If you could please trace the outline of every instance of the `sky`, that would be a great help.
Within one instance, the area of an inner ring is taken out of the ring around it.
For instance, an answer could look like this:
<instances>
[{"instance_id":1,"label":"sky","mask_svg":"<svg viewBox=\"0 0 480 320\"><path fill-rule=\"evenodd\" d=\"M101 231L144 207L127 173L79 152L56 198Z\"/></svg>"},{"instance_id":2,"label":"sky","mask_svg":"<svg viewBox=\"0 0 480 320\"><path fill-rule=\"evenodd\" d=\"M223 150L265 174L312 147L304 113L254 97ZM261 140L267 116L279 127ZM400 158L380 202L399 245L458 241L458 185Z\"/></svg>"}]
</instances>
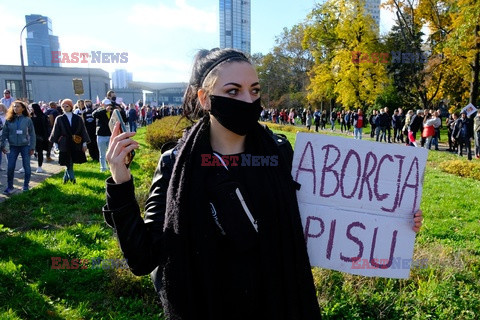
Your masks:
<instances>
[{"instance_id":1,"label":"sky","mask_svg":"<svg viewBox=\"0 0 480 320\"><path fill-rule=\"evenodd\" d=\"M98 51L110 53L128 53L128 63L90 64L90 67L99 67L111 73L116 69L125 69L133 74L133 81L162 82L187 82L195 53L200 49L208 49L219 46L219 0L140 0L136 1L118 0L95 0L72 1L30 0L4 1L0 1L0 37L2 44L0 54L0 65L20 65L20 32L25 25L25 15L38 14L49 17L52 22L53 35L59 36L60 50L65 53ZM260 53L267 54L275 46L275 38L282 33L283 28L289 28L303 21L318 1L312 0L251 0L251 53ZM393 21L390 13L381 9L381 34L389 30ZM24 58L27 62L25 40L28 32L23 31ZM86 67L86 64L61 64L66 67Z\"/></svg>"}]
</instances>

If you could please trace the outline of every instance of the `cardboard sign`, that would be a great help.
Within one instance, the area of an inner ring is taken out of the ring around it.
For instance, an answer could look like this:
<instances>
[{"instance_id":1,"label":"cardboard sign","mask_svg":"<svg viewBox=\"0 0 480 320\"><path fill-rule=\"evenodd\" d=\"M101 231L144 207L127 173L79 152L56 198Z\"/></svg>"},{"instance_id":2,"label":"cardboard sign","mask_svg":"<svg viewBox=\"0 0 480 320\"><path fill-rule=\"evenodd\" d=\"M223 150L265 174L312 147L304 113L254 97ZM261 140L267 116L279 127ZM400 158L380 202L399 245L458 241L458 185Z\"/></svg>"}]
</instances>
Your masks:
<instances>
[{"instance_id":1,"label":"cardboard sign","mask_svg":"<svg viewBox=\"0 0 480 320\"><path fill-rule=\"evenodd\" d=\"M302 185L297 195L311 265L359 275L395 278L408 278L412 259L415 234L413 230L413 215L418 210L421 199L426 160L428 153L427 149L307 133L297 133L292 172L293 178Z\"/></svg>"},{"instance_id":2,"label":"cardboard sign","mask_svg":"<svg viewBox=\"0 0 480 320\"><path fill-rule=\"evenodd\" d=\"M467 112L467 117L470 117L473 113L477 112L477 108L475 108L475 106L471 103L470 103L460 111L463 113L463 112Z\"/></svg>"},{"instance_id":3,"label":"cardboard sign","mask_svg":"<svg viewBox=\"0 0 480 320\"><path fill-rule=\"evenodd\" d=\"M73 85L74 91L76 95L83 95L84 93L83 83L82 79L73 79Z\"/></svg>"}]
</instances>

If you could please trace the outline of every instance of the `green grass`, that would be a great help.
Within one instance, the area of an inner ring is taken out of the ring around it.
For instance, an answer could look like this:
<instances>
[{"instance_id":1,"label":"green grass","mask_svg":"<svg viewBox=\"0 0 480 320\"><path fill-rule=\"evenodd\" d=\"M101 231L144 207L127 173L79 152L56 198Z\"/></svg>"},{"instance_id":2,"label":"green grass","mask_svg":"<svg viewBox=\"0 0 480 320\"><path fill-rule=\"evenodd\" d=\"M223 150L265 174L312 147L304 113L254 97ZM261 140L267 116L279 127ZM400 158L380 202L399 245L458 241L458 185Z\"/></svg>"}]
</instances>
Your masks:
<instances>
[{"instance_id":1,"label":"green grass","mask_svg":"<svg viewBox=\"0 0 480 320\"><path fill-rule=\"evenodd\" d=\"M111 229L104 223L101 208L105 202L104 182L108 175L99 171L99 163L88 163L74 166L77 184L62 184L62 173L47 179L44 183L28 192L13 196L0 205L0 269L0 319L158 319L161 309L149 277L134 277L128 270L107 268L91 268L91 261L98 257L106 259L121 258L120 251ZM141 144L132 167L139 201L144 201L160 154L156 151L149 150L145 142L145 129L141 128L136 136ZM52 257L60 257L70 260L75 258L89 260L88 269L52 269Z\"/></svg>"},{"instance_id":2,"label":"green grass","mask_svg":"<svg viewBox=\"0 0 480 320\"><path fill-rule=\"evenodd\" d=\"M121 258L121 253L111 230L104 224L101 209L104 203L104 184L107 174L100 173L98 162L75 165L78 185L63 185L61 174L48 179L37 187L26 193L15 195L0 205L0 319L158 319L161 309L149 277L135 277L128 270L100 268L52 270L51 257L60 257L68 259ZM480 193L480 182L470 178L463 178L443 172L439 168L442 162L457 159L455 155L430 150L428 160L421 206L425 218L424 225L416 240L414 259L428 259L428 267L424 269L413 269L409 280L383 279L362 277L314 267L314 276L323 317L329 319L478 319L480 310L480 211L477 198ZM136 136L141 145L132 165L137 197L141 205L145 201L153 172L159 157L158 151L150 150L145 141L145 129L141 128ZM282 131L294 145L295 131Z\"/></svg>"}]
</instances>

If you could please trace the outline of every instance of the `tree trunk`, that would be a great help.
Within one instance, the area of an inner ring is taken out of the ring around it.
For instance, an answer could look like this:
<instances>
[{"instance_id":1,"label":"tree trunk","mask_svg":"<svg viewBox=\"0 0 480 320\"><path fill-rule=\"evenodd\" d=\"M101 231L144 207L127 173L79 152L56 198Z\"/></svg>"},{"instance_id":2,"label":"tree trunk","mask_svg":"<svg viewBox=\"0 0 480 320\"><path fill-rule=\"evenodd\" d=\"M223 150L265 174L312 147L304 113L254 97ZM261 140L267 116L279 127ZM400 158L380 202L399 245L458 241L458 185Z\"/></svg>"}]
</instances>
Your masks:
<instances>
[{"instance_id":1,"label":"tree trunk","mask_svg":"<svg viewBox=\"0 0 480 320\"><path fill-rule=\"evenodd\" d=\"M480 70L480 42L477 38L476 41L476 52L473 63L472 70L472 79L470 89L470 95L469 102L478 107L477 102L478 104L479 90L479 84L480 78L479 80ZM477 24L475 28L475 33L477 36L480 32L480 25Z\"/></svg>"}]
</instances>

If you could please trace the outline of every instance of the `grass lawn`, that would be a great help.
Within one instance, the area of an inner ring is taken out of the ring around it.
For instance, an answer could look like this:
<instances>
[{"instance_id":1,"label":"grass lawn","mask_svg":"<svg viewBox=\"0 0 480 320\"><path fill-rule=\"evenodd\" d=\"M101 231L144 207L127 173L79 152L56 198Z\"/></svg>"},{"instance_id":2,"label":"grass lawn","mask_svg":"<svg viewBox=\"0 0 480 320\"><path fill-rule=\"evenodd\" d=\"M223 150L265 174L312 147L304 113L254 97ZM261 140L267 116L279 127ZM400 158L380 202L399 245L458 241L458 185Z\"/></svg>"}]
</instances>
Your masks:
<instances>
[{"instance_id":1,"label":"grass lawn","mask_svg":"<svg viewBox=\"0 0 480 320\"><path fill-rule=\"evenodd\" d=\"M16 195L0 205L0 319L159 319L161 309L149 277L134 277L128 270L112 267L107 262L94 266L96 259L121 259L121 254L111 229L105 225L101 211L104 201L104 184L107 174L99 172L99 163L88 163L75 166L77 185L62 183L62 174L47 179L44 183L28 192ZM421 208L424 212L424 227L417 237L414 259L428 259L427 269L412 269L410 280L368 278L315 268L314 274L319 300L324 318L337 319L477 319L480 314L480 211L477 199L480 192L480 181L444 173L438 168L441 162L458 158L450 153L430 151L428 161ZM145 200L153 173L160 154L149 149L145 142L145 129L141 128L136 136L141 146L132 165L138 199L141 205ZM67 267L75 266L73 259L87 259L86 269L52 269L52 257L63 258L56 266ZM297 128L281 129L293 145Z\"/></svg>"}]
</instances>

